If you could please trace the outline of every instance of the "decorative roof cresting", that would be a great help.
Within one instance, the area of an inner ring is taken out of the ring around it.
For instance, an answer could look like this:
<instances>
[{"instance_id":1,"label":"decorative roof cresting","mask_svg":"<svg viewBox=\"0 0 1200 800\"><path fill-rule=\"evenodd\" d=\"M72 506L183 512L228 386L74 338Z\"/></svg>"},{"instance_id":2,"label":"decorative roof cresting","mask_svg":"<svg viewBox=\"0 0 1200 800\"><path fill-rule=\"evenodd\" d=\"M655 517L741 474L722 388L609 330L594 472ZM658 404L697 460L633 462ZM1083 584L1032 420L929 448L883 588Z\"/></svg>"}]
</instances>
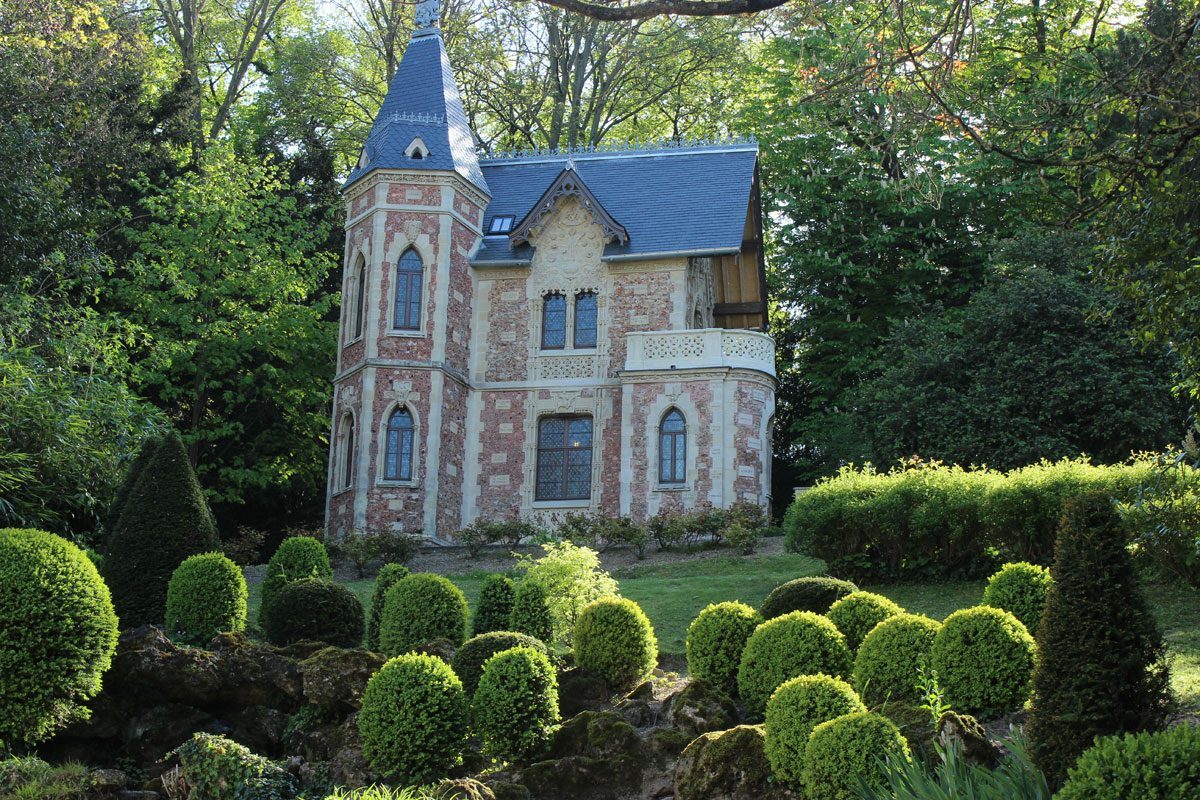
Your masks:
<instances>
[{"instance_id":1,"label":"decorative roof cresting","mask_svg":"<svg viewBox=\"0 0 1200 800\"><path fill-rule=\"evenodd\" d=\"M413 36L436 34L439 30L440 0L418 0L414 14L414 29Z\"/></svg>"}]
</instances>

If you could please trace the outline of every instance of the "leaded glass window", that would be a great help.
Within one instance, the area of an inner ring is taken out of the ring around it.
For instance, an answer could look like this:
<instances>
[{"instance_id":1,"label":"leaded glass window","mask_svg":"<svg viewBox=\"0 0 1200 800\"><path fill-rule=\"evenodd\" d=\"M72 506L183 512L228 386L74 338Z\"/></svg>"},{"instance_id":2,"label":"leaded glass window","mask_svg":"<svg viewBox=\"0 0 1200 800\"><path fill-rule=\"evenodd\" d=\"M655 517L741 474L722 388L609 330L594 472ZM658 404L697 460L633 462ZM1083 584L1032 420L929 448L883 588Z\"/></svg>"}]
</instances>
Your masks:
<instances>
[{"instance_id":1,"label":"leaded glass window","mask_svg":"<svg viewBox=\"0 0 1200 800\"><path fill-rule=\"evenodd\" d=\"M413 249L409 249L401 257L397 266L397 278L393 319L394 328L400 330L419 330L421 322L421 308L423 273L423 264L419 255Z\"/></svg>"},{"instance_id":2,"label":"leaded glass window","mask_svg":"<svg viewBox=\"0 0 1200 800\"><path fill-rule=\"evenodd\" d=\"M574 348L595 348L597 344L597 295L593 292L582 292L576 296L574 312Z\"/></svg>"},{"instance_id":3,"label":"leaded glass window","mask_svg":"<svg viewBox=\"0 0 1200 800\"><path fill-rule=\"evenodd\" d=\"M663 416L660 426L659 471L659 482L665 484L684 483L686 474L686 423L682 414L678 409L672 408Z\"/></svg>"},{"instance_id":4,"label":"leaded glass window","mask_svg":"<svg viewBox=\"0 0 1200 800\"><path fill-rule=\"evenodd\" d=\"M592 453L592 418L588 416L554 416L541 419L538 428L536 489L535 496L536 500L564 500L589 499L591 491Z\"/></svg>"},{"instance_id":5,"label":"leaded glass window","mask_svg":"<svg viewBox=\"0 0 1200 800\"><path fill-rule=\"evenodd\" d=\"M352 296L354 301L353 316L352 338L357 339L363 335L365 319L366 297L366 270L365 261L360 254L357 263L357 267L353 281L353 292Z\"/></svg>"},{"instance_id":6,"label":"leaded glass window","mask_svg":"<svg viewBox=\"0 0 1200 800\"><path fill-rule=\"evenodd\" d=\"M384 474L385 480L412 480L413 470L414 421L411 413L406 409L401 408L394 411L389 418L386 435Z\"/></svg>"},{"instance_id":7,"label":"leaded glass window","mask_svg":"<svg viewBox=\"0 0 1200 800\"><path fill-rule=\"evenodd\" d=\"M543 300L542 349L564 349L566 342L566 297L559 293L553 293L545 296Z\"/></svg>"}]
</instances>

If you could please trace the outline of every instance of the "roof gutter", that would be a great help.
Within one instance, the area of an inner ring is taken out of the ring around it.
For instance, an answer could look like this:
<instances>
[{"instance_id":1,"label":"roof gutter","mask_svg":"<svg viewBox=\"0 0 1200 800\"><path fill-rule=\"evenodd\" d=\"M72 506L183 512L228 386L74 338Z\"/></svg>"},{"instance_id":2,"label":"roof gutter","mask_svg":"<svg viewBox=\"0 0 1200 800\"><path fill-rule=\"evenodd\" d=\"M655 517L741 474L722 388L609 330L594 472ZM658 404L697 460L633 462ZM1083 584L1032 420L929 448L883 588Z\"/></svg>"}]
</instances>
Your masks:
<instances>
[{"instance_id":1,"label":"roof gutter","mask_svg":"<svg viewBox=\"0 0 1200 800\"><path fill-rule=\"evenodd\" d=\"M740 252L740 246L730 248L715 248L688 250L666 251L645 253L621 254L601 257L601 262L617 262L638 261L669 257L693 257L734 254Z\"/></svg>"}]
</instances>

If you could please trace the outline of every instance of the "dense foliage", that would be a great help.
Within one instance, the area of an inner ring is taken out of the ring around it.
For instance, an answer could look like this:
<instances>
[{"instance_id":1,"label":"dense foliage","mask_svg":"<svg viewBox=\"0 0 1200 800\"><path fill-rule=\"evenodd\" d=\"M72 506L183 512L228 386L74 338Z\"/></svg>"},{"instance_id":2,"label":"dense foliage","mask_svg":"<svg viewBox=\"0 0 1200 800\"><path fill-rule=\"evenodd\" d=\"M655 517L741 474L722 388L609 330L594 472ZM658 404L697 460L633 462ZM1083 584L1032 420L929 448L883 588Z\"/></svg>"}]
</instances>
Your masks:
<instances>
[{"instance_id":1,"label":"dense foliage","mask_svg":"<svg viewBox=\"0 0 1200 800\"><path fill-rule=\"evenodd\" d=\"M1026 626L1030 633L1036 637L1052 578L1049 569L1024 562L1007 563L997 572L988 578L981 604L1000 608L1011 613Z\"/></svg>"},{"instance_id":2,"label":"dense foliage","mask_svg":"<svg viewBox=\"0 0 1200 800\"><path fill-rule=\"evenodd\" d=\"M444 576L427 573L412 574L397 582L388 590L385 598L379 636L380 649L386 655L395 656L407 653L428 642L438 639L446 639L455 647L463 643L466 637L468 606L462 591Z\"/></svg>"},{"instance_id":3,"label":"dense foliage","mask_svg":"<svg viewBox=\"0 0 1200 800\"><path fill-rule=\"evenodd\" d=\"M817 725L844 715L867 710L851 686L844 681L824 675L805 675L786 681L775 690L767 704L765 719L765 749L774 775L779 779L797 788L802 785L805 752L812 732Z\"/></svg>"},{"instance_id":4,"label":"dense foliage","mask_svg":"<svg viewBox=\"0 0 1200 800\"><path fill-rule=\"evenodd\" d=\"M786 680L802 675L822 673L843 679L850 675L853 659L844 636L829 620L812 612L797 611L767 621L757 627L746 644L739 665L737 681L739 695L751 717L762 717L771 694Z\"/></svg>"},{"instance_id":5,"label":"dense foliage","mask_svg":"<svg viewBox=\"0 0 1200 800\"><path fill-rule=\"evenodd\" d=\"M852 713L818 724L813 730L806 747L803 763L803 785L809 797L818 797L830 800L858 800L859 784L878 785L884 780L879 767L880 761L910 759L908 743L890 720L882 715L861 711Z\"/></svg>"},{"instance_id":6,"label":"dense foliage","mask_svg":"<svg viewBox=\"0 0 1200 800\"><path fill-rule=\"evenodd\" d=\"M261 589L260 624L265 617L268 609L277 594L291 581L310 578L324 580L332 580L333 572L328 553L323 544L315 538L306 536L296 536L285 539L279 546L268 562Z\"/></svg>"},{"instance_id":7,"label":"dense foliage","mask_svg":"<svg viewBox=\"0 0 1200 800\"><path fill-rule=\"evenodd\" d=\"M536 755L546 744L559 717L557 676L555 669L543 649L518 646L498 652L486 661L472 704L472 721L474 729L482 739L485 752L506 761L517 761Z\"/></svg>"},{"instance_id":8,"label":"dense foliage","mask_svg":"<svg viewBox=\"0 0 1200 800\"><path fill-rule=\"evenodd\" d=\"M647 677L658 663L658 643L649 619L634 601L623 598L602 598L587 605L580 613L574 631L574 654L576 666L603 680L613 689L631 686Z\"/></svg>"},{"instance_id":9,"label":"dense foliage","mask_svg":"<svg viewBox=\"0 0 1200 800\"><path fill-rule=\"evenodd\" d=\"M1200 727L1190 724L1182 724L1162 732L1103 737L1083 753L1069 772L1066 782L1055 797L1059 800L1120 800L1137 797L1179 800L1200 795Z\"/></svg>"},{"instance_id":10,"label":"dense foliage","mask_svg":"<svg viewBox=\"0 0 1200 800\"><path fill-rule=\"evenodd\" d=\"M272 643L282 646L301 641L324 642L337 647L357 647L362 644L364 629L364 610L356 595L348 588L332 581L313 578L305 578L287 583L274 598L262 617L262 626L267 637Z\"/></svg>"},{"instance_id":11,"label":"dense foliage","mask_svg":"<svg viewBox=\"0 0 1200 800\"><path fill-rule=\"evenodd\" d=\"M179 641L194 645L206 645L217 633L243 631L246 625L248 590L242 571L230 559L219 553L207 553L189 557L174 571L168 584L165 621L168 634Z\"/></svg>"},{"instance_id":12,"label":"dense foliage","mask_svg":"<svg viewBox=\"0 0 1200 800\"><path fill-rule=\"evenodd\" d=\"M920 669L928 664L934 640L942 625L937 621L921 615L902 613L886 618L870 631L859 647L855 658L853 684L864 700L874 706L887 701L902 701L913 702L920 699L917 687Z\"/></svg>"},{"instance_id":13,"label":"dense foliage","mask_svg":"<svg viewBox=\"0 0 1200 800\"><path fill-rule=\"evenodd\" d=\"M1023 739L1018 734L1003 741L1009 752L995 768L976 762L955 744L943 749L937 762L930 770L918 760L891 759L886 765L883 782L862 792L859 800L961 800L966 797L975 800L1050 800L1052 794L1044 777L1029 758Z\"/></svg>"},{"instance_id":14,"label":"dense foliage","mask_svg":"<svg viewBox=\"0 0 1200 800\"><path fill-rule=\"evenodd\" d=\"M475 636L493 631L508 630L516 592L514 582L506 576L498 574L491 574L485 580L480 590L479 599L472 620L472 631Z\"/></svg>"},{"instance_id":15,"label":"dense foliage","mask_svg":"<svg viewBox=\"0 0 1200 800\"><path fill-rule=\"evenodd\" d=\"M499 652L519 647L535 650L542 653L547 653L546 644L525 634L507 631L492 631L487 633L479 634L469 639L457 650L451 663L452 668L461 681L468 697L473 697L484 669L484 664L494 655Z\"/></svg>"},{"instance_id":16,"label":"dense foliage","mask_svg":"<svg viewBox=\"0 0 1200 800\"><path fill-rule=\"evenodd\" d=\"M186 789L189 800L283 800L296 796L299 789L298 781L283 767L253 753L246 747L223 736L196 732L192 738L173 751L179 762L179 780Z\"/></svg>"},{"instance_id":17,"label":"dense foliage","mask_svg":"<svg viewBox=\"0 0 1200 800\"><path fill-rule=\"evenodd\" d=\"M707 605L687 628L685 645L689 677L704 681L733 697L737 696L737 675L742 653L751 634L764 620L760 614L744 603L732 601Z\"/></svg>"},{"instance_id":18,"label":"dense foliage","mask_svg":"<svg viewBox=\"0 0 1200 800\"><path fill-rule=\"evenodd\" d=\"M376 576L372 593L371 601L366 620L366 630L365 645L369 650L380 651L379 631L387 592L396 582L408 576L409 572L408 568L402 565L390 563L382 566Z\"/></svg>"},{"instance_id":19,"label":"dense foliage","mask_svg":"<svg viewBox=\"0 0 1200 800\"><path fill-rule=\"evenodd\" d=\"M835 601L859 589L852 582L826 576L810 576L794 579L778 586L770 592L763 602L759 610L764 618L769 619L794 611L810 611L823 615Z\"/></svg>"},{"instance_id":20,"label":"dense foliage","mask_svg":"<svg viewBox=\"0 0 1200 800\"><path fill-rule=\"evenodd\" d=\"M826 613L826 617L837 626L846 638L847 644L851 651L856 651L864 638L878 623L905 611L900 606L882 595L861 591L857 591L845 596L834 603Z\"/></svg>"},{"instance_id":21,"label":"dense foliage","mask_svg":"<svg viewBox=\"0 0 1200 800\"><path fill-rule=\"evenodd\" d=\"M516 587L513 605L510 615L508 628L547 643L554 642L553 620L545 588L536 580L524 579Z\"/></svg>"},{"instance_id":22,"label":"dense foliage","mask_svg":"<svg viewBox=\"0 0 1200 800\"><path fill-rule=\"evenodd\" d=\"M1021 708L1029 696L1036 651L1034 640L1017 618L1005 611L987 606L978 606L957 611L948 616L935 636L930 653L930 664L940 680L947 702L956 711L985 719L992 719Z\"/></svg>"},{"instance_id":23,"label":"dense foliage","mask_svg":"<svg viewBox=\"0 0 1200 800\"><path fill-rule=\"evenodd\" d=\"M602 597L615 596L618 592L617 582L602 568L596 551L587 547L580 547L566 541L542 544L543 555L536 558L523 554L518 558L517 567L523 574L525 582L535 581L543 587L553 623L553 642L555 646L570 646L577 619L585 606ZM523 632L543 638L520 627Z\"/></svg>"}]
</instances>

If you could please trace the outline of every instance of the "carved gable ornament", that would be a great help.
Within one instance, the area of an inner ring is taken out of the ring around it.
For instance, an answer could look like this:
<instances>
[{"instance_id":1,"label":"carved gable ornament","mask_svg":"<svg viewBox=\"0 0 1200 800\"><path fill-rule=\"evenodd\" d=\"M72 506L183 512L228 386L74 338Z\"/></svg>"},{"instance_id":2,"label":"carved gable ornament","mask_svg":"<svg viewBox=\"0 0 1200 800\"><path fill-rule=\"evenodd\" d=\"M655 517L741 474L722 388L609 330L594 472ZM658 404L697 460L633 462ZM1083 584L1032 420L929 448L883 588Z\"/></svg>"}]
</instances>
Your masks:
<instances>
[{"instance_id":1,"label":"carved gable ornament","mask_svg":"<svg viewBox=\"0 0 1200 800\"><path fill-rule=\"evenodd\" d=\"M626 229L606 211L575 170L573 163L569 161L567 165L510 235L510 240L514 246L524 243L532 243L541 227L562 201L567 198L576 198L582 208L590 212L594 221L602 229L605 242L615 239L624 245L629 239Z\"/></svg>"}]
</instances>

